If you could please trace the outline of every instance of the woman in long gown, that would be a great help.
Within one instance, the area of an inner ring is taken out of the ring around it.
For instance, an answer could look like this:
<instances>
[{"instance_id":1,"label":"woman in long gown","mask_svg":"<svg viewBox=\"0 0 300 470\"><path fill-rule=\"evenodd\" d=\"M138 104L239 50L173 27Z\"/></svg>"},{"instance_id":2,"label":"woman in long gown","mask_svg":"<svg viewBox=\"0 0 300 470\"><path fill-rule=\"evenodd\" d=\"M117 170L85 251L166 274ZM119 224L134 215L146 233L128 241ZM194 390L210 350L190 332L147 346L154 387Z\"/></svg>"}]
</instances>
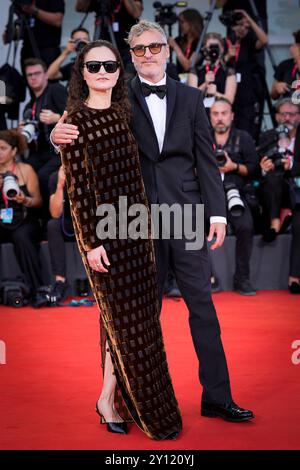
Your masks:
<instances>
[{"instance_id":1,"label":"woman in long gown","mask_svg":"<svg viewBox=\"0 0 300 470\"><path fill-rule=\"evenodd\" d=\"M159 308L156 287L156 271L152 239L117 238L100 240L95 230L100 219L96 214L97 208L103 204L112 204L118 213L119 196L127 197L127 206L138 203L148 207L142 179L136 143L128 126L130 107L126 95L123 66L118 51L107 41L96 41L86 46L79 54L75 63L69 90L68 123L78 126L78 138L65 144L61 149L76 236L81 254L100 312L100 328L102 363L104 369L103 388L95 407L111 432L127 433L126 421L133 421L150 437L156 439L168 439L177 437L182 427L181 418L169 373L159 318Z\"/></svg>"}]
</instances>

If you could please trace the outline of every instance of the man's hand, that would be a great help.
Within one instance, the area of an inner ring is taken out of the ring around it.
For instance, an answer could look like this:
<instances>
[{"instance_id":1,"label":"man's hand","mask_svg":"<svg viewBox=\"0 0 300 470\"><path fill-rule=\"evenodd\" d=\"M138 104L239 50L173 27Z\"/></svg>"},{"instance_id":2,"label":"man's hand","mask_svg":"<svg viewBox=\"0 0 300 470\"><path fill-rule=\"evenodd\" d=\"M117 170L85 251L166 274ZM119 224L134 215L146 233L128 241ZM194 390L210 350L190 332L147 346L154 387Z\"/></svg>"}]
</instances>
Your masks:
<instances>
[{"instance_id":1,"label":"man's hand","mask_svg":"<svg viewBox=\"0 0 300 470\"><path fill-rule=\"evenodd\" d=\"M274 171L275 167L274 164L271 159L266 156L264 156L260 162L260 165L263 171L267 173L270 171Z\"/></svg>"},{"instance_id":2,"label":"man's hand","mask_svg":"<svg viewBox=\"0 0 300 470\"><path fill-rule=\"evenodd\" d=\"M75 51L76 43L77 42L72 39L69 39L69 40L63 52L66 54L64 55L69 55L71 53Z\"/></svg>"},{"instance_id":3,"label":"man's hand","mask_svg":"<svg viewBox=\"0 0 300 470\"><path fill-rule=\"evenodd\" d=\"M35 3L36 3L35 0L33 0L32 4L30 5L22 5L20 6L23 12L29 15L33 14L34 10L36 6Z\"/></svg>"},{"instance_id":4,"label":"man's hand","mask_svg":"<svg viewBox=\"0 0 300 470\"><path fill-rule=\"evenodd\" d=\"M94 249L93 249L87 253L87 258L89 266L95 271L103 273L108 272L108 271L103 264L103 261L109 267L110 263L107 256L105 248L101 245L101 246Z\"/></svg>"},{"instance_id":5,"label":"man's hand","mask_svg":"<svg viewBox=\"0 0 300 470\"><path fill-rule=\"evenodd\" d=\"M292 161L293 161L291 157L292 156L286 155L288 156L283 157L281 161L285 171L287 171L291 170Z\"/></svg>"},{"instance_id":6,"label":"man's hand","mask_svg":"<svg viewBox=\"0 0 300 470\"><path fill-rule=\"evenodd\" d=\"M78 126L65 123L68 113L65 111L62 116L58 121L51 134L52 141L55 145L68 144L72 143L73 141L74 140L78 138L79 135Z\"/></svg>"},{"instance_id":7,"label":"man's hand","mask_svg":"<svg viewBox=\"0 0 300 470\"><path fill-rule=\"evenodd\" d=\"M214 244L210 247L211 251L221 247L223 245L226 234L226 224L222 223L212 223L210 227L210 231L207 239L210 243L212 241L214 236L216 236L216 240Z\"/></svg>"},{"instance_id":8,"label":"man's hand","mask_svg":"<svg viewBox=\"0 0 300 470\"><path fill-rule=\"evenodd\" d=\"M277 82L276 85L276 90L279 95L281 95L289 92L290 90L290 89L289 85L285 82Z\"/></svg>"},{"instance_id":9,"label":"man's hand","mask_svg":"<svg viewBox=\"0 0 300 470\"><path fill-rule=\"evenodd\" d=\"M237 170L237 163L233 162L231 158L229 156L227 152L225 151L224 153L226 158L226 162L224 166L220 167L219 170L220 172L225 174L233 171Z\"/></svg>"},{"instance_id":10,"label":"man's hand","mask_svg":"<svg viewBox=\"0 0 300 470\"><path fill-rule=\"evenodd\" d=\"M54 112L48 109L42 109L39 117L40 121L44 123L45 124L49 125L57 123L60 118L60 116L58 113L54 113Z\"/></svg>"}]
</instances>

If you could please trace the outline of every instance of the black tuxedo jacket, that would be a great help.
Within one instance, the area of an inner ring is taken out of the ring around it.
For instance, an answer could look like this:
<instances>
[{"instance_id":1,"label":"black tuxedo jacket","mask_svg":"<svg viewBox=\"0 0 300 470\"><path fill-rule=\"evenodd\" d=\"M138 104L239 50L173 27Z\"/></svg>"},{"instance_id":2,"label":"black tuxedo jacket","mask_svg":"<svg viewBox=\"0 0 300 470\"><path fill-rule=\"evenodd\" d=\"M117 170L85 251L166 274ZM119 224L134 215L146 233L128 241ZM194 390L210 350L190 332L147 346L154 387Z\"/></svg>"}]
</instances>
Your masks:
<instances>
[{"instance_id":1,"label":"black tuxedo jacket","mask_svg":"<svg viewBox=\"0 0 300 470\"><path fill-rule=\"evenodd\" d=\"M160 153L152 120L144 97L141 90L141 84L137 75L129 84L129 95L132 105L132 117L131 128L139 146L139 153L144 182L149 204L195 204L204 203L206 216L221 216L226 217L226 212L224 190L213 149L213 144L208 121L203 103L202 93L195 88L191 88L176 81L167 76L167 109L166 128L163 147Z\"/></svg>"}]
</instances>

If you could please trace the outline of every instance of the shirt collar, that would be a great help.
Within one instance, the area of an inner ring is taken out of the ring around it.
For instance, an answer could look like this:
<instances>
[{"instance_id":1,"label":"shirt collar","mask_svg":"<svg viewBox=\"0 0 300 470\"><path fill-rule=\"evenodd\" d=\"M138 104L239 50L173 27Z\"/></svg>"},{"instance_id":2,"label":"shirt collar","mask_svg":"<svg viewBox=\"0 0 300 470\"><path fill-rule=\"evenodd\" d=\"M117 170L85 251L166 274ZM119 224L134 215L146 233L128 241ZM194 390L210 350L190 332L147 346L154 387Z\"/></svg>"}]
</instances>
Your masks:
<instances>
[{"instance_id":1,"label":"shirt collar","mask_svg":"<svg viewBox=\"0 0 300 470\"><path fill-rule=\"evenodd\" d=\"M153 83L147 80L140 76L139 77L140 81L152 86L155 86L166 85L166 73L163 78L158 82L157 83Z\"/></svg>"}]
</instances>

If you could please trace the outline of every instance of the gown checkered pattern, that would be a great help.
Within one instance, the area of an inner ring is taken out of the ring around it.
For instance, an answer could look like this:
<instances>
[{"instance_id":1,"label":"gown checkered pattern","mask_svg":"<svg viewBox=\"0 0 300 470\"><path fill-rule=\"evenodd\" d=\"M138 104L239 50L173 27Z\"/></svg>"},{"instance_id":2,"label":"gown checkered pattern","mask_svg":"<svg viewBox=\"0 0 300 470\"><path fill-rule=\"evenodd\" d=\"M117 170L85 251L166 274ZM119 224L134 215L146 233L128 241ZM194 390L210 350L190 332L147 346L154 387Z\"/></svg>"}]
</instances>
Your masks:
<instances>
[{"instance_id":1,"label":"gown checkered pattern","mask_svg":"<svg viewBox=\"0 0 300 470\"><path fill-rule=\"evenodd\" d=\"M156 283L156 271L152 239L122 239L118 238L98 240L96 232L96 226L100 219L96 214L97 207L104 203L113 205L118 216L119 196L126 196L128 206L138 203L148 207L140 167L137 146L118 105L113 103L110 108L102 110L84 107L70 117L69 122L78 126L80 138L62 147L62 160L65 171L72 216L79 248L100 312L102 363L104 368L106 346L110 352L117 381L116 406L121 416L126 420L133 419L140 428L150 437L156 439L165 439L181 431L181 419L168 368L159 317L159 306ZM106 250L110 264L109 273L99 273L89 268L86 252L102 244Z\"/></svg>"}]
</instances>

